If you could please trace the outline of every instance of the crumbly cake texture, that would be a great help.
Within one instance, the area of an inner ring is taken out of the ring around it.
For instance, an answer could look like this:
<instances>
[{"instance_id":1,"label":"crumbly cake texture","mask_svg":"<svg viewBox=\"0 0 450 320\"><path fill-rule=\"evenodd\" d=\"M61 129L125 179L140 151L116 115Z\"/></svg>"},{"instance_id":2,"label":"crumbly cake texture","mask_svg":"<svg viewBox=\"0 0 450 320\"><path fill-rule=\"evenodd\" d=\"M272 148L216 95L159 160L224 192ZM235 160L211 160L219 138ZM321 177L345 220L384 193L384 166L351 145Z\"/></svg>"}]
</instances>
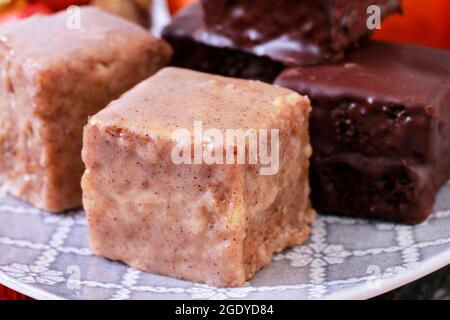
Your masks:
<instances>
[{"instance_id":1,"label":"crumbly cake texture","mask_svg":"<svg viewBox=\"0 0 450 320\"><path fill-rule=\"evenodd\" d=\"M169 46L153 37L143 28L90 7L82 7L80 29L72 29L77 24L69 24L68 12L46 17L35 17L1 26L0 34L0 185L3 190L40 208L55 212L78 207L82 205L80 181L84 168L81 158L82 131L89 115L94 114L133 86L151 75L166 64L171 53Z\"/></svg>"},{"instance_id":2,"label":"crumbly cake texture","mask_svg":"<svg viewBox=\"0 0 450 320\"><path fill-rule=\"evenodd\" d=\"M309 96L314 107L311 117L311 134L314 153L312 160L311 177L313 205L318 211L381 219L413 224L421 222L427 218L432 211L437 191L450 177L450 52L416 46L378 42L369 42L365 46L351 54L343 63L306 68L292 68L285 71L276 79L276 84Z\"/></svg>"},{"instance_id":3,"label":"crumbly cake texture","mask_svg":"<svg viewBox=\"0 0 450 320\"><path fill-rule=\"evenodd\" d=\"M257 82L227 78L176 68L165 68L154 76L143 82L91 118L84 131L83 160L87 167L82 180L84 206L87 214L91 248L97 254L113 260L122 261L133 267L146 271L221 287L233 287L242 285L270 262L274 253L302 243L308 238L314 213L310 205L308 175L311 151L308 129L310 106L309 100L292 91ZM260 175L260 165L244 164L175 164L170 156L176 143L172 138L173 130L184 128L192 130L195 121L202 121L205 129L214 128L224 133L226 129L280 129L280 165L278 174L267 176Z\"/></svg>"}]
</instances>

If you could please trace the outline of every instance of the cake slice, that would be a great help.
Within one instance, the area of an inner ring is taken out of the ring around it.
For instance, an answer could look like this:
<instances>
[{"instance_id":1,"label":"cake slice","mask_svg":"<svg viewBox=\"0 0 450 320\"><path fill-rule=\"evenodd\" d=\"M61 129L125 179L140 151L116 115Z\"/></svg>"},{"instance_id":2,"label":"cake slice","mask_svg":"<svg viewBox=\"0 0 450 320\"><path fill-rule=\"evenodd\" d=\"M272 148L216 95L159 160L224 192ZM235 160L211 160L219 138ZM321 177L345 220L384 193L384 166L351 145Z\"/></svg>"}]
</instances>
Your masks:
<instances>
[{"instance_id":1,"label":"cake slice","mask_svg":"<svg viewBox=\"0 0 450 320\"><path fill-rule=\"evenodd\" d=\"M313 205L319 211L382 219L413 224L425 220L432 211L437 191L450 177L450 52L415 46L378 42L371 42L359 50L351 54L344 63L305 68L292 68L285 71L276 79L276 84L309 96L314 107L311 118L311 135L314 152L311 177Z\"/></svg>"},{"instance_id":2,"label":"cake slice","mask_svg":"<svg viewBox=\"0 0 450 320\"><path fill-rule=\"evenodd\" d=\"M272 83L285 66L299 66L314 65L342 61L346 51L358 46L361 40L367 37L373 30L369 29L367 23L371 17L368 11L369 6L378 6L380 15L380 20L401 10L401 0L274 0L242 1L228 0L204 0L199 4L194 4L184 9L174 17L173 22L163 30L163 36L175 49L171 65L222 75L263 81Z\"/></svg>"},{"instance_id":3,"label":"cake slice","mask_svg":"<svg viewBox=\"0 0 450 320\"><path fill-rule=\"evenodd\" d=\"M163 38L171 44L174 49L174 54L171 60L170 64L176 66L219 75L251 80L260 80L271 84L284 68L283 62L274 61L267 57L255 55L251 53L245 52L233 46L230 47L224 46L220 40L214 44L207 41L209 36L205 24L203 20L204 14L202 7L198 4L193 4L184 9L174 17L171 24L164 29L163 34Z\"/></svg>"},{"instance_id":4,"label":"cake slice","mask_svg":"<svg viewBox=\"0 0 450 320\"><path fill-rule=\"evenodd\" d=\"M80 182L84 167L81 159L82 131L89 115L94 114L120 95L164 66L169 58L171 50L167 44L153 37L141 27L93 8L83 7L80 12L80 24L74 23L74 17L65 12L50 16L36 17L0 26L0 185L1 189L42 209L57 212L82 206Z\"/></svg>"},{"instance_id":5,"label":"cake slice","mask_svg":"<svg viewBox=\"0 0 450 320\"><path fill-rule=\"evenodd\" d=\"M379 21L394 13L401 12L401 0L260 0L256 1L248 0L201 0L205 27L209 34L209 37L199 35L198 38L211 44L215 45L220 43L224 46L246 51L259 56L268 56L273 60L282 62L289 65L311 65L342 60L345 51L358 44L361 39L375 30L370 28L370 17L374 6L379 9Z\"/></svg>"},{"instance_id":6,"label":"cake slice","mask_svg":"<svg viewBox=\"0 0 450 320\"><path fill-rule=\"evenodd\" d=\"M114 260L122 261L133 267L150 272L222 287L241 286L271 261L273 254L304 242L308 237L314 213L310 207L308 175L311 151L308 129L310 108L309 100L292 91L257 82L220 77L177 68L166 68L137 86L90 119L84 133L83 157L86 167L82 182L84 205L87 214L91 247L96 254Z\"/></svg>"}]
</instances>

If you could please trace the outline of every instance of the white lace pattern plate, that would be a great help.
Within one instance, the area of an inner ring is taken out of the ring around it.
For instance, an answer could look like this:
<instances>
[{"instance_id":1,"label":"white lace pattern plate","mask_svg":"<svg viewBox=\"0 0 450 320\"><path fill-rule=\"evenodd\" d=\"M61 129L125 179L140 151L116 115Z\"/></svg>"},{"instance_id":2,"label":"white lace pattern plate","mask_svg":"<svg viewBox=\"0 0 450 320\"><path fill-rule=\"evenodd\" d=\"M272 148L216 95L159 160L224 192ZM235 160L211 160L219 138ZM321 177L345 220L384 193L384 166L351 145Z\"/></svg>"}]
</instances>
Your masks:
<instances>
[{"instance_id":1,"label":"white lace pattern plate","mask_svg":"<svg viewBox=\"0 0 450 320\"><path fill-rule=\"evenodd\" d=\"M450 264L450 183L440 191L434 214L424 223L417 226L410 226L320 215L314 224L314 231L308 243L278 255L269 266L257 274L255 279L242 288L221 289L141 272L93 255L88 247L85 216L82 211L61 215L53 215L33 208L15 199L0 193L0 283L36 299L258 299L367 299L381 294L411 282Z\"/></svg>"}]
</instances>

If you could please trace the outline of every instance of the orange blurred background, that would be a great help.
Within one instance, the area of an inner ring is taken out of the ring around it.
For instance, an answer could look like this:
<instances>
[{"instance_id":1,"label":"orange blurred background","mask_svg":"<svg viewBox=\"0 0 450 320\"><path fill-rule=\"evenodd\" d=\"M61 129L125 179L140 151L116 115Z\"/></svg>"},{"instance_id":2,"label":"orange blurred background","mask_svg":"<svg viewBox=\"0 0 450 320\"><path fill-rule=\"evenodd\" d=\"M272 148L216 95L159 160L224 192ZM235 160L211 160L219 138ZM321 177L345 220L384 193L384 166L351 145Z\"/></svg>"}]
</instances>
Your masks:
<instances>
[{"instance_id":1,"label":"orange blurred background","mask_svg":"<svg viewBox=\"0 0 450 320\"><path fill-rule=\"evenodd\" d=\"M433 47L450 49L450 0L403 0L404 11L403 15L392 16L383 23L382 29L375 33L375 39L394 41L406 43L415 43Z\"/></svg>"},{"instance_id":2,"label":"orange blurred background","mask_svg":"<svg viewBox=\"0 0 450 320\"><path fill-rule=\"evenodd\" d=\"M169 0L169 5L170 9L173 14L177 12L177 11L181 9L185 6L192 3L197 2L197 0Z\"/></svg>"},{"instance_id":3,"label":"orange blurred background","mask_svg":"<svg viewBox=\"0 0 450 320\"><path fill-rule=\"evenodd\" d=\"M24 295L20 294L5 287L1 285L0 286L0 301L3 300L32 300Z\"/></svg>"}]
</instances>

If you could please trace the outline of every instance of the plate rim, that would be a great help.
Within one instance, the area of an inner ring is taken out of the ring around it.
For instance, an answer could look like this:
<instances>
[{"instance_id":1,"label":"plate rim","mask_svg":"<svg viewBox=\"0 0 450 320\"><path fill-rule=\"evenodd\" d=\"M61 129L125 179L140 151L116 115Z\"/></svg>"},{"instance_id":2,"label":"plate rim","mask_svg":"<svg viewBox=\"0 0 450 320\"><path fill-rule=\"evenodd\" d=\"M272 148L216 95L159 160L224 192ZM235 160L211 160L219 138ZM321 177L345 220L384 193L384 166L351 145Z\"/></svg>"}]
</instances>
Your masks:
<instances>
[{"instance_id":1,"label":"plate rim","mask_svg":"<svg viewBox=\"0 0 450 320\"><path fill-rule=\"evenodd\" d=\"M370 291L359 291L354 288L351 290L334 293L325 298L328 300L367 300L382 295L430 275L435 272L450 265L450 249L447 249L446 251L435 256L420 263L417 267L409 269L392 277L386 279L382 279L380 286L382 288L375 288Z\"/></svg>"},{"instance_id":2,"label":"plate rim","mask_svg":"<svg viewBox=\"0 0 450 320\"><path fill-rule=\"evenodd\" d=\"M416 267L391 277L385 279L381 279L380 288L375 288L372 290L360 291L355 288L341 292L334 293L320 300L365 300L373 298L389 292L427 276L449 265L450 263L450 248L444 252L440 254L422 262ZM10 289L18 292L36 300L68 300L68 299L41 289L8 276L4 272L0 271L0 283ZM169 300L171 299L146 299L150 301ZM242 300L250 300L245 298ZM194 299L187 299L193 301ZM273 300L277 300L275 297Z\"/></svg>"},{"instance_id":3,"label":"plate rim","mask_svg":"<svg viewBox=\"0 0 450 320\"><path fill-rule=\"evenodd\" d=\"M6 287L11 290L15 291L33 299L38 300L67 300L67 299L51 293L43 289L38 288L29 284L24 283L11 277L7 276L4 272L0 271L0 284Z\"/></svg>"}]
</instances>

